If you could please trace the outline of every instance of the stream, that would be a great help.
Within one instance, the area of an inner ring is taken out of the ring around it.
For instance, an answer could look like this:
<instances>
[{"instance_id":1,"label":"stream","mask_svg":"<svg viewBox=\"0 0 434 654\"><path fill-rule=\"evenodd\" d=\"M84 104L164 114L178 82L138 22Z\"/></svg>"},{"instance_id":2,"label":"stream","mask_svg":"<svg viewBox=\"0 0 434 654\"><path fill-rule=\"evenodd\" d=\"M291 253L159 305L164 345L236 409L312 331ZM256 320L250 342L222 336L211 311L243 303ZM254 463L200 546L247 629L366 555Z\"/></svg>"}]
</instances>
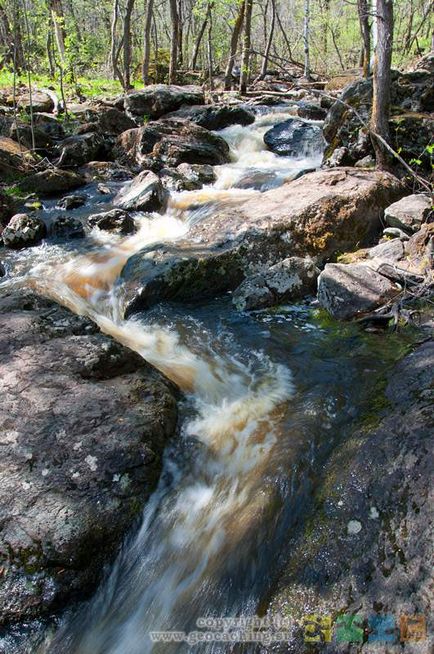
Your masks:
<instances>
[{"instance_id":1,"label":"stream","mask_svg":"<svg viewBox=\"0 0 434 654\"><path fill-rule=\"evenodd\" d=\"M118 278L128 258L150 244L175 240L188 234L189 226L220 207L234 205L320 164L322 152L306 152L299 158L278 157L265 149L262 136L270 126L288 117L276 111L260 116L249 127L231 126L219 132L230 144L232 163L217 167L217 182L201 190L172 194L166 214L135 214L138 231L132 236L120 237L94 229L85 240L46 244L10 255L6 262L9 274L1 287L30 287L96 322L101 330L132 349L176 383L184 393L181 403L179 434L166 449L160 483L144 510L141 523L127 538L116 560L93 598L66 616L52 641L39 651L51 654L145 654L149 652L231 652L234 646L221 643L160 645L152 641L150 632L161 630L195 631L198 619L206 617L254 616L274 584L291 530L297 529L309 506L321 464L347 433L353 422L369 413L374 389L403 346L398 338L365 333L356 325L338 325L307 302L249 314L236 313L228 296L201 305L164 303L126 320L119 311L122 286ZM111 196L102 199L92 185L84 189L93 196L87 205L73 213L80 217L110 207ZM44 205L43 217L48 223L57 210L54 201ZM115 181L109 185L116 193L121 185Z\"/></svg>"}]
</instances>

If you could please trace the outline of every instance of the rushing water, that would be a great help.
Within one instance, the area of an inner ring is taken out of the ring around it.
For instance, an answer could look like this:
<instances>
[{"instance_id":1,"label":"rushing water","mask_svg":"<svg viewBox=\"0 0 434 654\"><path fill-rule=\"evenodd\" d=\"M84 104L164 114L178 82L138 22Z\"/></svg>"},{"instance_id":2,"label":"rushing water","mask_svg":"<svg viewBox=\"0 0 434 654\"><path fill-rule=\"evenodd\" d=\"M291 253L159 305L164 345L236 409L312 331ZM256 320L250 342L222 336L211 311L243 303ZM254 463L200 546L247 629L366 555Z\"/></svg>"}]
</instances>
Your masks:
<instances>
[{"instance_id":1,"label":"rushing water","mask_svg":"<svg viewBox=\"0 0 434 654\"><path fill-rule=\"evenodd\" d=\"M277 113L259 117L252 127L229 127L221 132L231 146L232 164L218 167L216 184L199 191L173 194L166 214L135 214L138 230L133 236L121 238L95 230L80 244L48 244L14 256L7 264L12 273L3 285L31 286L77 312L91 317L104 331L131 348L173 380L185 393L179 437L167 449L160 483L144 511L140 528L127 539L115 563L94 598L65 619L52 643L40 651L61 654L143 654L153 651L190 651L186 645L159 646L151 642L150 631L175 629L192 630L199 617L254 614L261 596L269 589L271 577L289 527L296 522L314 480L314 465L342 435L344 429L366 406L371 384L357 377L362 369L374 378L387 360L387 352L373 364L369 342L354 329L343 330L337 339L335 328L321 326L308 306L289 307L248 317L236 313L225 298L203 307L164 305L125 321L118 308L118 276L129 257L149 244L176 239L188 233L189 225L223 204L237 203L319 164L321 153L306 153L301 159L280 158L265 150L262 137L269 125L283 119ZM232 651L217 643L199 646L201 652ZM55 209L49 203L43 216L49 220ZM256 189L245 188L251 180Z\"/></svg>"}]
</instances>

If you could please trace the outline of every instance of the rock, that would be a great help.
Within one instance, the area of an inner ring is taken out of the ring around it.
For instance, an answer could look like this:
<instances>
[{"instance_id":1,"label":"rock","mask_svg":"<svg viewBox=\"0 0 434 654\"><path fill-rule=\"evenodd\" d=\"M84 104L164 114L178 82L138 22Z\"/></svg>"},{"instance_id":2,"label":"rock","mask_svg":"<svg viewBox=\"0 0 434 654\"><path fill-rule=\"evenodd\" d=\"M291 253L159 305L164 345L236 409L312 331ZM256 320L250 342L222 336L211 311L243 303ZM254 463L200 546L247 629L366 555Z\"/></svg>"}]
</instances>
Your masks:
<instances>
[{"instance_id":1,"label":"rock","mask_svg":"<svg viewBox=\"0 0 434 654\"><path fill-rule=\"evenodd\" d=\"M151 212L158 211L164 208L168 195L167 191L164 189L161 181L155 173L147 171L143 171L123 188L115 197L113 203L116 206L129 211L138 211Z\"/></svg>"},{"instance_id":2,"label":"rock","mask_svg":"<svg viewBox=\"0 0 434 654\"><path fill-rule=\"evenodd\" d=\"M136 231L136 227L133 218L125 211L121 209L114 209L109 211L91 215L88 218L88 223L91 228L97 227L102 230L108 231L123 235L132 233Z\"/></svg>"},{"instance_id":3,"label":"rock","mask_svg":"<svg viewBox=\"0 0 434 654\"><path fill-rule=\"evenodd\" d=\"M49 113L37 112L39 113L34 113L34 123L37 128L51 138L57 140L61 139L65 137L65 133L64 128L61 122L53 115Z\"/></svg>"},{"instance_id":4,"label":"rock","mask_svg":"<svg viewBox=\"0 0 434 654\"><path fill-rule=\"evenodd\" d=\"M3 229L8 223L10 219L13 215L13 211L14 207L12 199L4 193L0 191L0 236Z\"/></svg>"},{"instance_id":5,"label":"rock","mask_svg":"<svg viewBox=\"0 0 434 654\"><path fill-rule=\"evenodd\" d=\"M132 164L138 164L143 168L147 168L156 172L165 167L175 167L182 163L217 165L229 162L229 147L225 140L213 133L188 121L167 119L151 123L143 127L125 132L118 138L114 152L118 158Z\"/></svg>"},{"instance_id":6,"label":"rock","mask_svg":"<svg viewBox=\"0 0 434 654\"><path fill-rule=\"evenodd\" d=\"M96 121L97 128L103 136L106 135L116 136L125 131L136 127L136 123L128 116L124 112L112 107L99 107L97 114Z\"/></svg>"},{"instance_id":7,"label":"rock","mask_svg":"<svg viewBox=\"0 0 434 654\"><path fill-rule=\"evenodd\" d=\"M409 237L407 233L400 229L396 228L388 227L390 228L385 228L383 231L383 235L386 237L394 239L398 238L404 241L409 239Z\"/></svg>"},{"instance_id":8,"label":"rock","mask_svg":"<svg viewBox=\"0 0 434 654\"><path fill-rule=\"evenodd\" d=\"M18 107L30 113L31 106L34 112L45 112L49 113L53 111L54 107L54 103L51 97L47 93L34 91L33 90L31 98L28 93L22 95L18 97L17 104Z\"/></svg>"},{"instance_id":9,"label":"rock","mask_svg":"<svg viewBox=\"0 0 434 654\"><path fill-rule=\"evenodd\" d=\"M9 134L10 138L19 143L29 150L33 148L33 143L31 126L27 124L20 124L18 125L14 122L11 126ZM33 131L35 149L48 151L53 145L53 140L45 131L35 127Z\"/></svg>"},{"instance_id":10,"label":"rock","mask_svg":"<svg viewBox=\"0 0 434 654\"><path fill-rule=\"evenodd\" d=\"M299 101L297 104L297 115L301 118L312 120L323 120L327 117L327 112L324 108L317 104L305 101Z\"/></svg>"},{"instance_id":11,"label":"rock","mask_svg":"<svg viewBox=\"0 0 434 654\"><path fill-rule=\"evenodd\" d=\"M49 228L49 236L62 239L67 238L83 238L85 235L84 227L81 221L70 216L57 216L52 222Z\"/></svg>"},{"instance_id":12,"label":"rock","mask_svg":"<svg viewBox=\"0 0 434 654\"><path fill-rule=\"evenodd\" d=\"M70 136L59 143L57 147L60 153L60 157L58 162L58 166L79 166L102 157L103 158L107 153L107 140L104 140L101 135L96 132L90 132L85 134Z\"/></svg>"},{"instance_id":13,"label":"rock","mask_svg":"<svg viewBox=\"0 0 434 654\"><path fill-rule=\"evenodd\" d=\"M19 249L38 244L43 239L46 234L46 228L44 223L37 217L21 213L23 214L17 214L10 219L7 226L3 229L2 236L3 244L7 247L14 249Z\"/></svg>"},{"instance_id":14,"label":"rock","mask_svg":"<svg viewBox=\"0 0 434 654\"><path fill-rule=\"evenodd\" d=\"M401 260L404 255L404 246L401 240L397 239L392 239L381 243L374 247L367 250L367 254L368 258L379 258L384 260L396 262Z\"/></svg>"},{"instance_id":15,"label":"rock","mask_svg":"<svg viewBox=\"0 0 434 654\"><path fill-rule=\"evenodd\" d=\"M65 196L58 201L56 207L61 209L70 210L81 207L85 204L87 200L87 196L82 194L75 194L71 195Z\"/></svg>"},{"instance_id":16,"label":"rock","mask_svg":"<svg viewBox=\"0 0 434 654\"><path fill-rule=\"evenodd\" d=\"M291 118L276 125L266 132L264 136L264 142L271 151L281 156L305 156L313 152L317 152L323 150L323 140L321 128L297 119Z\"/></svg>"},{"instance_id":17,"label":"rock","mask_svg":"<svg viewBox=\"0 0 434 654\"><path fill-rule=\"evenodd\" d=\"M171 192L190 191L199 189L206 185L214 183L216 179L216 175L213 167L206 164L194 164L182 163L174 169L170 168L163 168L159 173L161 181L164 187Z\"/></svg>"},{"instance_id":18,"label":"rock","mask_svg":"<svg viewBox=\"0 0 434 654\"><path fill-rule=\"evenodd\" d=\"M26 192L33 192L42 195L50 195L59 194L63 192L69 191L84 185L86 180L80 175L72 171L64 170L57 168L50 168L28 176L20 182L19 187Z\"/></svg>"},{"instance_id":19,"label":"rock","mask_svg":"<svg viewBox=\"0 0 434 654\"><path fill-rule=\"evenodd\" d=\"M222 105L213 105L211 106L202 106L182 107L175 112L168 115L167 118L182 118L193 122L200 126L210 130L219 130L234 124L244 125L248 125L254 122L255 116L252 112L240 106Z\"/></svg>"},{"instance_id":20,"label":"rock","mask_svg":"<svg viewBox=\"0 0 434 654\"><path fill-rule=\"evenodd\" d=\"M133 176L130 169L116 162L98 161L91 161L80 168L80 173L89 181L94 181L98 180L107 181L129 181Z\"/></svg>"},{"instance_id":21,"label":"rock","mask_svg":"<svg viewBox=\"0 0 434 654\"><path fill-rule=\"evenodd\" d=\"M133 91L125 96L124 105L125 109L129 114L142 118L158 118L185 105L204 104L204 98L203 90L198 86L181 86L160 84L148 85L145 89L137 91Z\"/></svg>"},{"instance_id":22,"label":"rock","mask_svg":"<svg viewBox=\"0 0 434 654\"><path fill-rule=\"evenodd\" d=\"M89 320L76 316L52 303L29 294L0 299L0 383L1 387L0 436L2 454L0 466L0 551L2 574L0 589L1 622L3 626L51 615L72 601L83 600L97 585L105 565L111 562L158 480L164 446L174 433L176 422L176 393L172 385L134 353L98 332Z\"/></svg>"},{"instance_id":23,"label":"rock","mask_svg":"<svg viewBox=\"0 0 434 654\"><path fill-rule=\"evenodd\" d=\"M335 318L339 320L346 320L358 317L371 311L385 303L401 291L396 285L364 263L344 264L331 264L325 266L318 279L318 300L321 306L325 309Z\"/></svg>"},{"instance_id":24,"label":"rock","mask_svg":"<svg viewBox=\"0 0 434 654\"><path fill-rule=\"evenodd\" d=\"M246 277L266 270L277 262L292 256L305 257L309 255L322 263L339 252L352 250L370 242L381 229L380 217L384 208L403 195L404 190L399 181L391 175L374 171L358 171L354 169L317 171L264 193L257 193L236 207L226 207L192 225L187 236L173 243L153 245L130 258L121 274L125 286L124 307L127 314L168 298L180 300L197 300L235 289Z\"/></svg>"},{"instance_id":25,"label":"rock","mask_svg":"<svg viewBox=\"0 0 434 654\"><path fill-rule=\"evenodd\" d=\"M411 73L399 73L393 70L391 92L392 116L390 122L391 144L408 163L412 159L422 160L421 166L430 171L430 158L425 149L434 136L434 119L430 114L434 109L434 75L426 71ZM346 164L353 164L361 159L374 154L370 137L351 107L355 109L365 123L369 123L372 105L372 79L359 79L350 83L344 90L340 98L331 107L323 126L324 136L328 144L324 157L327 163L336 150L345 147L348 154Z\"/></svg>"},{"instance_id":26,"label":"rock","mask_svg":"<svg viewBox=\"0 0 434 654\"><path fill-rule=\"evenodd\" d=\"M233 301L237 309L244 311L264 308L290 300L295 300L314 292L316 288L316 281L320 271L310 258L290 257L270 267L263 274L259 273L248 278L234 291Z\"/></svg>"},{"instance_id":27,"label":"rock","mask_svg":"<svg viewBox=\"0 0 434 654\"><path fill-rule=\"evenodd\" d=\"M434 519L432 452L434 446L433 411L434 361L434 344L432 340L420 345L397 365L389 376L385 393L380 391L374 399L383 408L371 411L365 423L348 433L348 428L322 469L312 497L304 498L305 513L302 526L291 524L285 543L286 563L273 590L269 594L267 617L289 615L295 624L307 614L334 616L335 630L332 644L321 643L326 653L340 654L365 651L365 642L349 644L347 636L342 643L336 638L337 616L354 618L355 624L341 622L341 635L357 635L356 626L366 640L369 619L371 630L376 622L383 636L389 635L389 643L372 642L372 647L391 651L402 647L412 652L430 650L430 636L433 632L432 555L434 542L431 526ZM421 642L399 643L399 616L425 616L428 637ZM284 654L306 651L301 627L293 630L290 640L263 651ZM348 530L349 522L357 523L356 529Z\"/></svg>"},{"instance_id":28,"label":"rock","mask_svg":"<svg viewBox=\"0 0 434 654\"><path fill-rule=\"evenodd\" d=\"M433 219L433 207L431 199L427 195L418 194L405 197L393 204L385 210L385 218L386 222L390 227L394 227L411 233L418 231L423 223Z\"/></svg>"},{"instance_id":29,"label":"rock","mask_svg":"<svg viewBox=\"0 0 434 654\"><path fill-rule=\"evenodd\" d=\"M34 165L36 162L34 155L27 149L19 144L11 138L0 136L0 174L5 178L9 177L15 180L17 173L22 174L27 173L30 165Z\"/></svg>"},{"instance_id":30,"label":"rock","mask_svg":"<svg viewBox=\"0 0 434 654\"><path fill-rule=\"evenodd\" d=\"M434 270L434 223L424 223L420 230L411 236L405 244L405 253L410 266L422 274L426 274Z\"/></svg>"},{"instance_id":31,"label":"rock","mask_svg":"<svg viewBox=\"0 0 434 654\"><path fill-rule=\"evenodd\" d=\"M374 157L371 155L367 155L355 163L355 167L362 168L375 168L376 164ZM336 149L332 156L334 156L337 151Z\"/></svg>"}]
</instances>

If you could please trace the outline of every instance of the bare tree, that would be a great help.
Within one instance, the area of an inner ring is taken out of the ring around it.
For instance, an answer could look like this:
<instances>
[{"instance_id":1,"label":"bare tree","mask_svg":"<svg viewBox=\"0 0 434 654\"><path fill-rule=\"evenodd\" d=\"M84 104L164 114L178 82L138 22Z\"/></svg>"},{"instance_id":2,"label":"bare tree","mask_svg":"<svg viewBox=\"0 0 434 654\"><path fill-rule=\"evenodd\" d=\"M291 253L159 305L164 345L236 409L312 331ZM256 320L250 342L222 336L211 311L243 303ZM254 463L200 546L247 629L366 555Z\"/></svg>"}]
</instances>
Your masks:
<instances>
[{"instance_id":1,"label":"bare tree","mask_svg":"<svg viewBox=\"0 0 434 654\"><path fill-rule=\"evenodd\" d=\"M51 13L52 21L56 43L62 65L65 66L66 62L65 39L66 41L65 22L63 8L61 0L49 0L49 8Z\"/></svg>"},{"instance_id":2,"label":"bare tree","mask_svg":"<svg viewBox=\"0 0 434 654\"><path fill-rule=\"evenodd\" d=\"M179 18L177 0L170 0L171 29L171 48L170 53L169 76L169 83L173 85L176 81L177 75L178 53L179 24Z\"/></svg>"},{"instance_id":3,"label":"bare tree","mask_svg":"<svg viewBox=\"0 0 434 654\"><path fill-rule=\"evenodd\" d=\"M259 78L262 79L265 77L267 70L270 53L271 48L273 40L276 20L276 11L275 0L271 0L271 8L272 12L270 28L261 68L261 70Z\"/></svg>"},{"instance_id":4,"label":"bare tree","mask_svg":"<svg viewBox=\"0 0 434 654\"><path fill-rule=\"evenodd\" d=\"M123 84L125 90L128 90L132 88L131 83L131 59L132 55L131 40L131 21L132 13L134 8L135 0L127 0L125 8L123 38L123 62L124 66L123 79L124 83Z\"/></svg>"},{"instance_id":5,"label":"bare tree","mask_svg":"<svg viewBox=\"0 0 434 654\"><path fill-rule=\"evenodd\" d=\"M389 141L390 94L391 80L391 67L393 36L393 0L377 0L377 43L374 58L373 83L373 102L371 122L371 131L374 132L373 141L378 169L388 169L390 159L388 153L381 142L375 138L375 133L387 142Z\"/></svg>"},{"instance_id":6,"label":"bare tree","mask_svg":"<svg viewBox=\"0 0 434 654\"><path fill-rule=\"evenodd\" d=\"M244 26L244 33L243 46L242 61L240 79L240 91L243 95L246 93L249 76L250 68L251 40L251 24L252 18L253 0L244 0L245 4L244 13L245 17Z\"/></svg>"},{"instance_id":7,"label":"bare tree","mask_svg":"<svg viewBox=\"0 0 434 654\"><path fill-rule=\"evenodd\" d=\"M304 0L304 15L303 32L304 54L304 75L306 79L310 79L311 70L310 67L310 46L309 42L310 38L310 0Z\"/></svg>"},{"instance_id":8,"label":"bare tree","mask_svg":"<svg viewBox=\"0 0 434 654\"><path fill-rule=\"evenodd\" d=\"M232 33L230 43L230 52L225 72L225 90L230 90L232 85L232 71L234 66L238 45L239 38L243 24L244 18L245 4L244 0L239 3L239 7Z\"/></svg>"},{"instance_id":9,"label":"bare tree","mask_svg":"<svg viewBox=\"0 0 434 654\"><path fill-rule=\"evenodd\" d=\"M119 6L119 0L114 0L113 3L112 19L111 24L111 38L110 61L112 69L114 79L119 79L124 89L125 87L123 76L119 67L118 61L119 53L119 49L117 45L117 40L116 36L117 32L117 26L119 18L120 7Z\"/></svg>"},{"instance_id":10,"label":"bare tree","mask_svg":"<svg viewBox=\"0 0 434 654\"><path fill-rule=\"evenodd\" d=\"M371 35L369 21L369 11L368 0L357 0L357 4L360 27L363 45L362 52L362 59L363 75L366 79L370 74L371 44Z\"/></svg>"},{"instance_id":11,"label":"bare tree","mask_svg":"<svg viewBox=\"0 0 434 654\"><path fill-rule=\"evenodd\" d=\"M142 73L143 81L145 85L149 84L149 67L150 63L151 41L151 33L153 14L153 8L154 0L147 0L146 7L145 23L144 34L144 54L142 68Z\"/></svg>"}]
</instances>

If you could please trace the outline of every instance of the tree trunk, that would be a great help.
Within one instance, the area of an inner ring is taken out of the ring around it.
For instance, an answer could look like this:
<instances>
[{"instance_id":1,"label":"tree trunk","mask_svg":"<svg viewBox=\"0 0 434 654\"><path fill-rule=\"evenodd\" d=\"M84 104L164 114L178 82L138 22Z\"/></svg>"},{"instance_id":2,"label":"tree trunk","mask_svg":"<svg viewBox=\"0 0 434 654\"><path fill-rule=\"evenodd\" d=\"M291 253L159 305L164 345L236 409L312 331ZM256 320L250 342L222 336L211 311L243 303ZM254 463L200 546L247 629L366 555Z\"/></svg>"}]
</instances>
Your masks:
<instances>
[{"instance_id":1,"label":"tree trunk","mask_svg":"<svg viewBox=\"0 0 434 654\"><path fill-rule=\"evenodd\" d=\"M377 0L377 45L374 57L373 84L373 102L371 122L371 131L378 134L389 143L390 90L391 82L391 67L393 36L393 0ZM373 144L376 156L377 167L382 170L388 169L390 160L389 156L383 145L373 135Z\"/></svg>"},{"instance_id":2,"label":"tree trunk","mask_svg":"<svg viewBox=\"0 0 434 654\"><path fill-rule=\"evenodd\" d=\"M150 63L151 43L151 33L153 13L153 8L154 0L147 0L146 11L145 23L144 36L144 53L142 69L142 76L144 85L149 85L149 67Z\"/></svg>"},{"instance_id":3,"label":"tree trunk","mask_svg":"<svg viewBox=\"0 0 434 654\"><path fill-rule=\"evenodd\" d=\"M263 79L265 77L267 70L270 53L272 43L274 35L275 26L276 18L276 13L275 0L271 0L272 17L271 20L270 29L266 46L260 74L259 79Z\"/></svg>"},{"instance_id":4,"label":"tree trunk","mask_svg":"<svg viewBox=\"0 0 434 654\"><path fill-rule=\"evenodd\" d=\"M309 44L310 32L310 0L304 0L304 17L303 32L304 54L304 77L309 81L311 72L310 67L310 48Z\"/></svg>"},{"instance_id":5,"label":"tree trunk","mask_svg":"<svg viewBox=\"0 0 434 654\"><path fill-rule=\"evenodd\" d=\"M8 64L14 64L14 36L10 26L8 17L2 2L0 2L0 42L3 46L4 50L2 57L0 60L0 68Z\"/></svg>"},{"instance_id":6,"label":"tree trunk","mask_svg":"<svg viewBox=\"0 0 434 654\"><path fill-rule=\"evenodd\" d=\"M64 14L61 0L49 0L49 6L52 18L54 29L54 33L57 47L62 66L65 66L66 61L65 50L65 44L66 36L64 22Z\"/></svg>"},{"instance_id":7,"label":"tree trunk","mask_svg":"<svg viewBox=\"0 0 434 654\"><path fill-rule=\"evenodd\" d=\"M370 74L371 44L371 37L369 21L369 13L368 0L358 0L357 4L359 20L362 39L363 46L362 47L362 57L363 75L366 79Z\"/></svg>"},{"instance_id":8,"label":"tree trunk","mask_svg":"<svg viewBox=\"0 0 434 654\"><path fill-rule=\"evenodd\" d=\"M173 84L176 83L177 72L178 50L179 24L179 18L178 13L177 0L170 0L170 11L172 28L171 31L171 49L170 53L169 76L169 84Z\"/></svg>"},{"instance_id":9,"label":"tree trunk","mask_svg":"<svg viewBox=\"0 0 434 654\"><path fill-rule=\"evenodd\" d=\"M113 8L111 28L111 49L110 58L112 69L113 79L118 79L121 83L122 87L125 88L123 77L118 65L118 50L116 40L116 35L117 25L119 17L119 0L114 0L113 4Z\"/></svg>"},{"instance_id":10,"label":"tree trunk","mask_svg":"<svg viewBox=\"0 0 434 654\"><path fill-rule=\"evenodd\" d=\"M131 19L134 6L135 0L127 0L125 9L124 24L123 53L123 63L124 71L123 75L124 85L124 89L128 90L132 88L131 81L131 60L132 56L131 47Z\"/></svg>"},{"instance_id":11,"label":"tree trunk","mask_svg":"<svg viewBox=\"0 0 434 654\"><path fill-rule=\"evenodd\" d=\"M208 54L209 80L210 91L213 91L213 60L212 37L212 7L211 2L208 6L208 14L209 18L208 23L208 40L207 44Z\"/></svg>"},{"instance_id":12,"label":"tree trunk","mask_svg":"<svg viewBox=\"0 0 434 654\"><path fill-rule=\"evenodd\" d=\"M239 4L239 9L231 36L230 49L230 53L225 72L224 86L225 90L231 90L232 84L232 71L234 66L238 45L239 38L241 31L244 19L245 2L242 0Z\"/></svg>"},{"instance_id":13,"label":"tree trunk","mask_svg":"<svg viewBox=\"0 0 434 654\"><path fill-rule=\"evenodd\" d=\"M207 26L208 20L208 11L202 23L194 48L193 52L190 66L193 71L196 69L197 64L197 60L199 53L201 42Z\"/></svg>"},{"instance_id":14,"label":"tree trunk","mask_svg":"<svg viewBox=\"0 0 434 654\"><path fill-rule=\"evenodd\" d=\"M245 7L244 12L245 16L242 61L240 77L240 91L243 95L246 93L250 70L251 38L251 20L252 16L253 0L245 0Z\"/></svg>"}]
</instances>

